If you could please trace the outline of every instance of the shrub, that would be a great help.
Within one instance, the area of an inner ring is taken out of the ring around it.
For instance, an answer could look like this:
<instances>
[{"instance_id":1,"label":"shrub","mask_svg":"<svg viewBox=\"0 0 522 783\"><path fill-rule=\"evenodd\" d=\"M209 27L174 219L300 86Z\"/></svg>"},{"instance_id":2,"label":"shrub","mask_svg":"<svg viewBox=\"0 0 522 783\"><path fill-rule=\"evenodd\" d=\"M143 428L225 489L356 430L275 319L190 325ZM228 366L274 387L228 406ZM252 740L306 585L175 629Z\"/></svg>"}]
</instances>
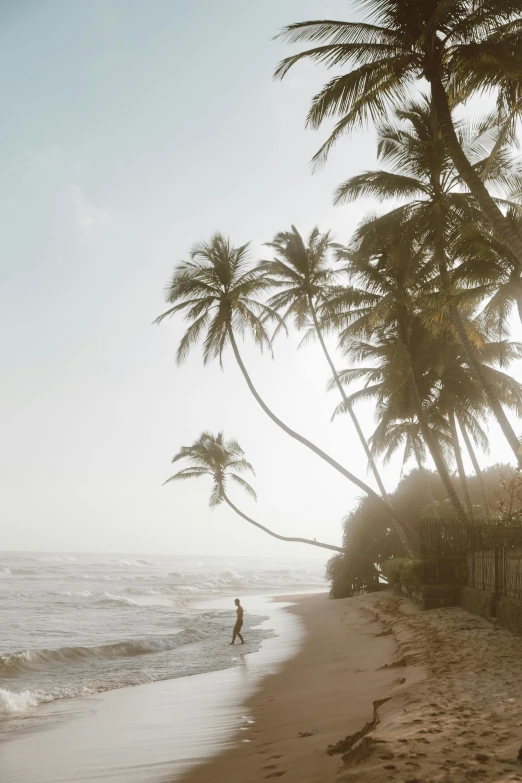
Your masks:
<instances>
[{"instance_id":1,"label":"shrub","mask_svg":"<svg viewBox=\"0 0 522 783\"><path fill-rule=\"evenodd\" d=\"M382 563L381 568L383 574L387 580L389 585L400 587L400 573L402 565L406 560L403 558L394 558L385 561Z\"/></svg>"},{"instance_id":2,"label":"shrub","mask_svg":"<svg viewBox=\"0 0 522 783\"><path fill-rule=\"evenodd\" d=\"M365 590L370 590L378 588L378 573L373 563L363 561L359 558L351 559L347 554L336 554L328 561L326 567L326 579L331 582L330 598L344 598L359 594Z\"/></svg>"},{"instance_id":3,"label":"shrub","mask_svg":"<svg viewBox=\"0 0 522 783\"><path fill-rule=\"evenodd\" d=\"M425 571L426 567L424 562L420 560L414 560L406 558L394 558L384 562L381 567L384 575L388 580L388 584L399 587L402 586L407 592L416 592L420 590L425 580Z\"/></svg>"}]
</instances>

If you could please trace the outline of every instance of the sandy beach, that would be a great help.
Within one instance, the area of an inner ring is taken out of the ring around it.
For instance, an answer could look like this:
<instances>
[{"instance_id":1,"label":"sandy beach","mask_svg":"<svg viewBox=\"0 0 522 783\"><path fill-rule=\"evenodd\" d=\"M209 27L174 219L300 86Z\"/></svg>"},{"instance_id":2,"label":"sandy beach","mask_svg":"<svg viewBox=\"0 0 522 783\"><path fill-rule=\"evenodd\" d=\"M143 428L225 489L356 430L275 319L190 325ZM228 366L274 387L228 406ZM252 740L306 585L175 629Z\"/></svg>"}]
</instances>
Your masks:
<instances>
[{"instance_id":1,"label":"sandy beach","mask_svg":"<svg viewBox=\"0 0 522 783\"><path fill-rule=\"evenodd\" d=\"M421 612L406 599L384 593L331 602L323 596L303 598L288 611L301 617L307 629L306 641L297 656L267 680L245 705L254 720L247 745L238 737L234 747L184 776L183 783L209 783L217 780L237 783L282 778L289 783L340 781L371 783L387 780L403 783L459 783L475 779L496 782L522 780L522 763L517 759L522 739L522 678L520 672L522 640L459 608Z\"/></svg>"},{"instance_id":2,"label":"sandy beach","mask_svg":"<svg viewBox=\"0 0 522 783\"><path fill-rule=\"evenodd\" d=\"M226 670L113 691L94 698L64 700L36 713L46 720L44 730L28 720L26 730L2 737L1 750L2 782L61 783L100 781L107 783L208 783L216 781L247 783L282 778L290 783L325 783L335 781L418 783L464 783L472 779L501 783L522 780L522 764L518 758L522 737L522 677L520 673L522 639L458 608L422 612L408 600L386 592L337 601L328 600L326 594L252 599L252 609L270 611L267 622L276 634L264 642L260 651L244 656L240 644L230 650L242 663Z\"/></svg>"}]
</instances>

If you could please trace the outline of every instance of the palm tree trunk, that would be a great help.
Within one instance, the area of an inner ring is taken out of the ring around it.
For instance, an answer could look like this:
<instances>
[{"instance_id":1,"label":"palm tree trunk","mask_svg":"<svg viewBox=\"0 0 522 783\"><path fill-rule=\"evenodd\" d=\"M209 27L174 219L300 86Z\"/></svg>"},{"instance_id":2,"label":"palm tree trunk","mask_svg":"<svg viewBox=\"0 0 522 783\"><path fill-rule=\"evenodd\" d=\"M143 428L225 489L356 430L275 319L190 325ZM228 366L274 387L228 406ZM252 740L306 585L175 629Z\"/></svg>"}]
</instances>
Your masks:
<instances>
[{"instance_id":1,"label":"palm tree trunk","mask_svg":"<svg viewBox=\"0 0 522 783\"><path fill-rule=\"evenodd\" d=\"M522 468L522 458L521 445L513 428L507 417L495 388L489 381L486 376L476 350L468 336L460 314L456 307L451 307L451 317L454 324L467 361L474 376L484 391L490 407L503 433L517 460L518 465Z\"/></svg>"},{"instance_id":2,"label":"palm tree trunk","mask_svg":"<svg viewBox=\"0 0 522 783\"><path fill-rule=\"evenodd\" d=\"M225 493L223 493L224 500L236 513L248 522L273 537L279 540L289 542L306 544L342 553L345 551L340 547L304 538L290 537L283 536L276 533L250 518L235 506Z\"/></svg>"},{"instance_id":3,"label":"palm tree trunk","mask_svg":"<svg viewBox=\"0 0 522 783\"><path fill-rule=\"evenodd\" d=\"M459 423L463 438L473 466L479 484L485 518L490 520L489 500L483 474L478 461L470 438L466 428L462 421L459 418Z\"/></svg>"},{"instance_id":4,"label":"palm tree trunk","mask_svg":"<svg viewBox=\"0 0 522 783\"><path fill-rule=\"evenodd\" d=\"M407 552L414 558L418 555L419 547L418 534L410 528L408 537L403 528L404 523L389 504L371 488L314 444L290 428L275 415L259 395L251 380L240 354L231 325L228 325L228 334L236 360L251 392L258 403L271 420L292 438L303 444L373 499L388 513Z\"/></svg>"},{"instance_id":5,"label":"palm tree trunk","mask_svg":"<svg viewBox=\"0 0 522 783\"><path fill-rule=\"evenodd\" d=\"M518 235L492 198L482 180L466 156L459 142L454 126L448 99L438 68L434 67L426 74L431 86L432 98L437 114L440 130L449 154L460 176L477 202L481 210L497 234L511 251L522 267L522 239Z\"/></svg>"},{"instance_id":6,"label":"palm tree trunk","mask_svg":"<svg viewBox=\"0 0 522 783\"><path fill-rule=\"evenodd\" d=\"M411 363L408 372L408 382L414 410L418 421L423 438L429 450L438 472L446 490L448 497L456 513L458 519L465 521L469 521L466 512L455 490L448 470L441 453L437 442L424 415L422 403Z\"/></svg>"},{"instance_id":7,"label":"palm tree trunk","mask_svg":"<svg viewBox=\"0 0 522 783\"><path fill-rule=\"evenodd\" d=\"M320 327L314 305L311 298L309 298L309 304L316 332L321 346L339 390L346 408L354 425L379 489L382 496L389 501L389 497L384 486L374 459L369 448L367 441L361 428L352 406L346 394L323 338L322 331Z\"/></svg>"},{"instance_id":8,"label":"palm tree trunk","mask_svg":"<svg viewBox=\"0 0 522 783\"><path fill-rule=\"evenodd\" d=\"M454 412L450 410L448 417L452 440L452 445L460 481L465 504L470 518L473 519L473 507L463 461L462 454L458 438L458 434Z\"/></svg>"},{"instance_id":9,"label":"palm tree trunk","mask_svg":"<svg viewBox=\"0 0 522 783\"><path fill-rule=\"evenodd\" d=\"M458 338L470 369L476 380L482 388L492 412L498 423L515 456L520 467L522 467L522 456L521 447L515 432L506 415L494 386L488 380L483 370L482 364L475 348L468 336L460 313L457 307L450 305L450 317L457 333ZM435 227L436 235L436 244L435 251L441 279L443 291L447 296L451 296L451 283L448 271L445 244L445 227L442 220L438 220Z\"/></svg>"},{"instance_id":10,"label":"palm tree trunk","mask_svg":"<svg viewBox=\"0 0 522 783\"><path fill-rule=\"evenodd\" d=\"M522 269L518 269L517 274L513 282L517 281L516 282L516 288L515 299L518 313L520 321L522 322Z\"/></svg>"},{"instance_id":11,"label":"palm tree trunk","mask_svg":"<svg viewBox=\"0 0 522 783\"><path fill-rule=\"evenodd\" d=\"M430 478L422 461L422 460L418 445L413 438L413 446L416 460L419 470L423 476L427 487L427 492L434 516L437 520L439 516L436 503L431 486Z\"/></svg>"}]
</instances>

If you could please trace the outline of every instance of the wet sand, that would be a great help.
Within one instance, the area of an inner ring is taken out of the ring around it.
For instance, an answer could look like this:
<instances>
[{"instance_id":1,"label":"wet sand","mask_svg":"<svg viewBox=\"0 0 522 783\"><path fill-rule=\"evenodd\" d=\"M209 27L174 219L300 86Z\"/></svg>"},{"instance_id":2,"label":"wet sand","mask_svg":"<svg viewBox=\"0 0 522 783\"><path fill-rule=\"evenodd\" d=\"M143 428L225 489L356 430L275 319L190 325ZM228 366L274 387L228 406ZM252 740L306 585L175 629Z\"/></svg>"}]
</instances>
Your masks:
<instances>
[{"instance_id":1,"label":"wet sand","mask_svg":"<svg viewBox=\"0 0 522 783\"><path fill-rule=\"evenodd\" d=\"M290 783L317 783L334 779L339 768L340 756L327 754L327 747L336 743L348 734L357 731L373 717L373 702L405 688L404 673L393 667L383 668L394 661L397 646L392 635L380 635L371 617L362 616L359 599L331 601L325 595L300 597L286 612L298 617L304 622L306 633L304 644L295 657L283 665L281 671L264 680L261 689L246 700L245 709L255 721L248 730L249 743L239 742L228 751L182 776L183 783L213 783L220 780L229 783L246 783L281 778ZM423 672L412 666L407 678L410 685L419 679Z\"/></svg>"},{"instance_id":2,"label":"wet sand","mask_svg":"<svg viewBox=\"0 0 522 783\"><path fill-rule=\"evenodd\" d=\"M286 783L367 783L469 783L470 779L498 783L522 782L522 639L458 608L422 611L407 600L385 592L341 601L328 601L323 597L305 598L288 610L304 620L308 633L301 651L276 674L264 680L261 690L248 699L246 707L255 722L248 734L252 741L247 746L239 742L226 752L182 776L183 783L209 783L213 781L248 783L281 778Z\"/></svg>"}]
</instances>

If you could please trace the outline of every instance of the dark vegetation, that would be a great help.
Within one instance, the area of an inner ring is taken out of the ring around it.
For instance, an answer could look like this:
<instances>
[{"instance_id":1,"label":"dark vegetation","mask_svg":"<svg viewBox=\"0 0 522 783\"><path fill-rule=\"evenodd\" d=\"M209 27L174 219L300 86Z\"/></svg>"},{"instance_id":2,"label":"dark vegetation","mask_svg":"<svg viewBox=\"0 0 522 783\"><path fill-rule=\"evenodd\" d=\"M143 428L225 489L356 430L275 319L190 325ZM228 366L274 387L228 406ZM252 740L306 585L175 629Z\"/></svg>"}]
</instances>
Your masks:
<instances>
[{"instance_id":1,"label":"dark vegetation","mask_svg":"<svg viewBox=\"0 0 522 783\"><path fill-rule=\"evenodd\" d=\"M335 598L346 597L362 591L379 589L380 579L383 575L389 583L395 584L400 581L404 586L413 589L423 585L425 566L420 560L410 558L388 522L386 515L382 515L369 498L363 498L358 505L343 521L343 543L345 552L332 557L327 566L327 576L331 585L331 595ZM391 497L393 502L406 524L418 529L423 520L435 519L450 522L455 520L454 510L447 500L443 484L435 472L414 470L404 477ZM498 464L483 471L483 480L490 504L490 524L522 524L522 476L518 471L507 465ZM476 511L480 514L483 487L476 476L469 476L468 481L470 494ZM368 554L366 560L353 554L361 552Z\"/></svg>"}]
</instances>

